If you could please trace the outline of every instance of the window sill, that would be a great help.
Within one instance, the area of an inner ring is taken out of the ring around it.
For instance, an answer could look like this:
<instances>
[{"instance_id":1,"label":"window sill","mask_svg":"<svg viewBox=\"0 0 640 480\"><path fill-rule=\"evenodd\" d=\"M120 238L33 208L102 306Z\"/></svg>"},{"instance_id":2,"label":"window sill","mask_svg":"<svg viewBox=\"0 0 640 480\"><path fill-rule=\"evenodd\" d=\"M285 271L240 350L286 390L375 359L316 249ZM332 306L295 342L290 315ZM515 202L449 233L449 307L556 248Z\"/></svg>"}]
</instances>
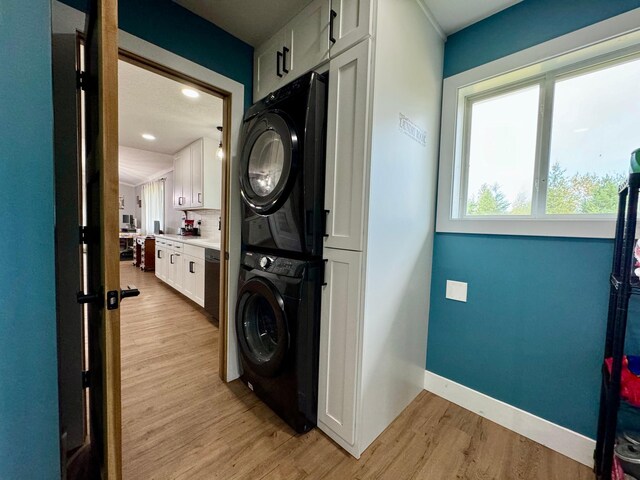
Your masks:
<instances>
[{"instance_id":1,"label":"window sill","mask_svg":"<svg viewBox=\"0 0 640 480\"><path fill-rule=\"evenodd\" d=\"M436 219L436 233L445 233L488 234L503 235L562 237L585 238L598 238L613 239L615 232L615 219L610 218L604 219L591 219L587 220L571 219L563 218L554 219L516 219L510 218L498 219L494 218L488 219Z\"/></svg>"}]
</instances>

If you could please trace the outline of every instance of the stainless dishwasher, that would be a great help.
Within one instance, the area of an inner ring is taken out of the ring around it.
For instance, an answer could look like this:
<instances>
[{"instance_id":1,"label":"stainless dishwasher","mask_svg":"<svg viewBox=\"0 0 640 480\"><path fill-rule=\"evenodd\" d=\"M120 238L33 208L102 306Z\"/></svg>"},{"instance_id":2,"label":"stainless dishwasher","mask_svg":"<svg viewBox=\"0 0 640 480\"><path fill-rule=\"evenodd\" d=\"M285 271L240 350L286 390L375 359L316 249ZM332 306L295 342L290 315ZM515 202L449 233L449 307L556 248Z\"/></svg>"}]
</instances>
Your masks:
<instances>
[{"instance_id":1,"label":"stainless dishwasher","mask_svg":"<svg viewBox=\"0 0 640 480\"><path fill-rule=\"evenodd\" d=\"M211 316L214 320L218 321L219 313L219 301L220 279L220 250L205 248L205 309Z\"/></svg>"}]
</instances>

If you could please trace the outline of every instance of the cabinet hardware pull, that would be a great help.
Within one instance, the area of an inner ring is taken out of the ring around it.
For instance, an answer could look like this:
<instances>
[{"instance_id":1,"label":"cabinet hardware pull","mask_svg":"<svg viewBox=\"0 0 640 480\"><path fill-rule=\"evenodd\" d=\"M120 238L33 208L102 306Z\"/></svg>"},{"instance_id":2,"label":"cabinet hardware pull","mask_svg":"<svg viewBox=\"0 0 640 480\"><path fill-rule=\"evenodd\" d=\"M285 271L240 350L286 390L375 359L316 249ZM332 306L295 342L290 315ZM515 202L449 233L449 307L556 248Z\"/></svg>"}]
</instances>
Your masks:
<instances>
[{"instance_id":1,"label":"cabinet hardware pull","mask_svg":"<svg viewBox=\"0 0 640 480\"><path fill-rule=\"evenodd\" d=\"M328 216L331 210L324 210L324 221L325 231L323 235L323 237L327 238L330 236L328 232L329 230L328 226L327 228Z\"/></svg>"},{"instance_id":2,"label":"cabinet hardware pull","mask_svg":"<svg viewBox=\"0 0 640 480\"><path fill-rule=\"evenodd\" d=\"M158 250L157 253L157 258L159 259L163 258L161 256L161 250Z\"/></svg>"},{"instance_id":3,"label":"cabinet hardware pull","mask_svg":"<svg viewBox=\"0 0 640 480\"><path fill-rule=\"evenodd\" d=\"M195 262L191 261L189 263L189 272L193 274L195 274L194 268Z\"/></svg>"},{"instance_id":4,"label":"cabinet hardware pull","mask_svg":"<svg viewBox=\"0 0 640 480\"><path fill-rule=\"evenodd\" d=\"M288 54L290 50L285 46L284 48L283 46L282 66L282 69L285 74L288 73L289 73L289 71L286 67L286 58L287 52Z\"/></svg>"},{"instance_id":5,"label":"cabinet hardware pull","mask_svg":"<svg viewBox=\"0 0 640 480\"><path fill-rule=\"evenodd\" d=\"M178 203L179 205L183 205L183 198L185 197L178 197Z\"/></svg>"},{"instance_id":6,"label":"cabinet hardware pull","mask_svg":"<svg viewBox=\"0 0 640 480\"><path fill-rule=\"evenodd\" d=\"M173 261L174 254L171 254L170 257L170 264L171 264L175 263Z\"/></svg>"},{"instance_id":7,"label":"cabinet hardware pull","mask_svg":"<svg viewBox=\"0 0 640 480\"><path fill-rule=\"evenodd\" d=\"M283 56L283 53L280 51L278 51L277 54L276 62L277 66L277 76L281 78L283 77L282 73L280 71L280 62Z\"/></svg>"},{"instance_id":8,"label":"cabinet hardware pull","mask_svg":"<svg viewBox=\"0 0 640 480\"><path fill-rule=\"evenodd\" d=\"M202 198L202 193L198 193L197 196L198 194L198 201L197 199L198 203L202 204L200 203L202 203L201 196Z\"/></svg>"},{"instance_id":9,"label":"cabinet hardware pull","mask_svg":"<svg viewBox=\"0 0 640 480\"><path fill-rule=\"evenodd\" d=\"M330 16L329 35L329 39L332 44L336 44L336 39L334 36L334 21L337 16L337 12L336 11L332 9L331 12Z\"/></svg>"},{"instance_id":10,"label":"cabinet hardware pull","mask_svg":"<svg viewBox=\"0 0 640 480\"><path fill-rule=\"evenodd\" d=\"M323 287L327 286L326 275L326 268L328 264L328 259L323 259L324 263L323 273L323 277L322 282L323 280L322 287Z\"/></svg>"}]
</instances>

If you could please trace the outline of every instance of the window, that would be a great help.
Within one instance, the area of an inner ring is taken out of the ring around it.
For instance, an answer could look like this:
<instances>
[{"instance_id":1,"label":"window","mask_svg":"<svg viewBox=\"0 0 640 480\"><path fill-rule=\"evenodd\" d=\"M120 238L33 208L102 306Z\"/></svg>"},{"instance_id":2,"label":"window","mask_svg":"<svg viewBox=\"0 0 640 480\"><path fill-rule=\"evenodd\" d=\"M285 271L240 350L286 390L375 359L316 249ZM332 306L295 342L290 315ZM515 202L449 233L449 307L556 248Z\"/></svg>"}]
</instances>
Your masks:
<instances>
[{"instance_id":1,"label":"window","mask_svg":"<svg viewBox=\"0 0 640 480\"><path fill-rule=\"evenodd\" d=\"M640 29L629 30L627 24L638 24L640 12L633 12L609 22L594 25L445 79L443 86L442 125L436 231L445 232L613 238L618 188L628 174L630 153L640 147L640 131L637 127L640 107Z\"/></svg>"},{"instance_id":2,"label":"window","mask_svg":"<svg viewBox=\"0 0 640 480\"><path fill-rule=\"evenodd\" d=\"M640 113L640 57L633 55L567 72L553 71L527 84L518 84L466 97L465 118L466 130L463 145L465 178L462 217L503 216L539 217L565 215L613 215L617 208L617 187L625 179L630 153L640 145L637 123Z\"/></svg>"}]
</instances>

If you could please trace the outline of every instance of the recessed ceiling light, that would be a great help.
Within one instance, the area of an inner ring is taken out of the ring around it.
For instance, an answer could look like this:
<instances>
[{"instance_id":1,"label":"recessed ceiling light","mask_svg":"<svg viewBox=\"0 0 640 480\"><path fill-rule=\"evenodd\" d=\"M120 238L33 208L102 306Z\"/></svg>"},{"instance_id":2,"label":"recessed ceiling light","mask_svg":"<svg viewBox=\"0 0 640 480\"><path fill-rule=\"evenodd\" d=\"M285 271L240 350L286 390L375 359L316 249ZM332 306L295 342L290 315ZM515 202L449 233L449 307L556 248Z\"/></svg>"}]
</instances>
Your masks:
<instances>
[{"instance_id":1,"label":"recessed ceiling light","mask_svg":"<svg viewBox=\"0 0 640 480\"><path fill-rule=\"evenodd\" d=\"M152 141L156 140L156 137L154 135L147 133L145 133L141 135L145 140Z\"/></svg>"},{"instance_id":2,"label":"recessed ceiling light","mask_svg":"<svg viewBox=\"0 0 640 480\"><path fill-rule=\"evenodd\" d=\"M190 98L197 98L200 96L199 92L193 89L189 88L183 88L182 91L183 95L184 95Z\"/></svg>"}]
</instances>

